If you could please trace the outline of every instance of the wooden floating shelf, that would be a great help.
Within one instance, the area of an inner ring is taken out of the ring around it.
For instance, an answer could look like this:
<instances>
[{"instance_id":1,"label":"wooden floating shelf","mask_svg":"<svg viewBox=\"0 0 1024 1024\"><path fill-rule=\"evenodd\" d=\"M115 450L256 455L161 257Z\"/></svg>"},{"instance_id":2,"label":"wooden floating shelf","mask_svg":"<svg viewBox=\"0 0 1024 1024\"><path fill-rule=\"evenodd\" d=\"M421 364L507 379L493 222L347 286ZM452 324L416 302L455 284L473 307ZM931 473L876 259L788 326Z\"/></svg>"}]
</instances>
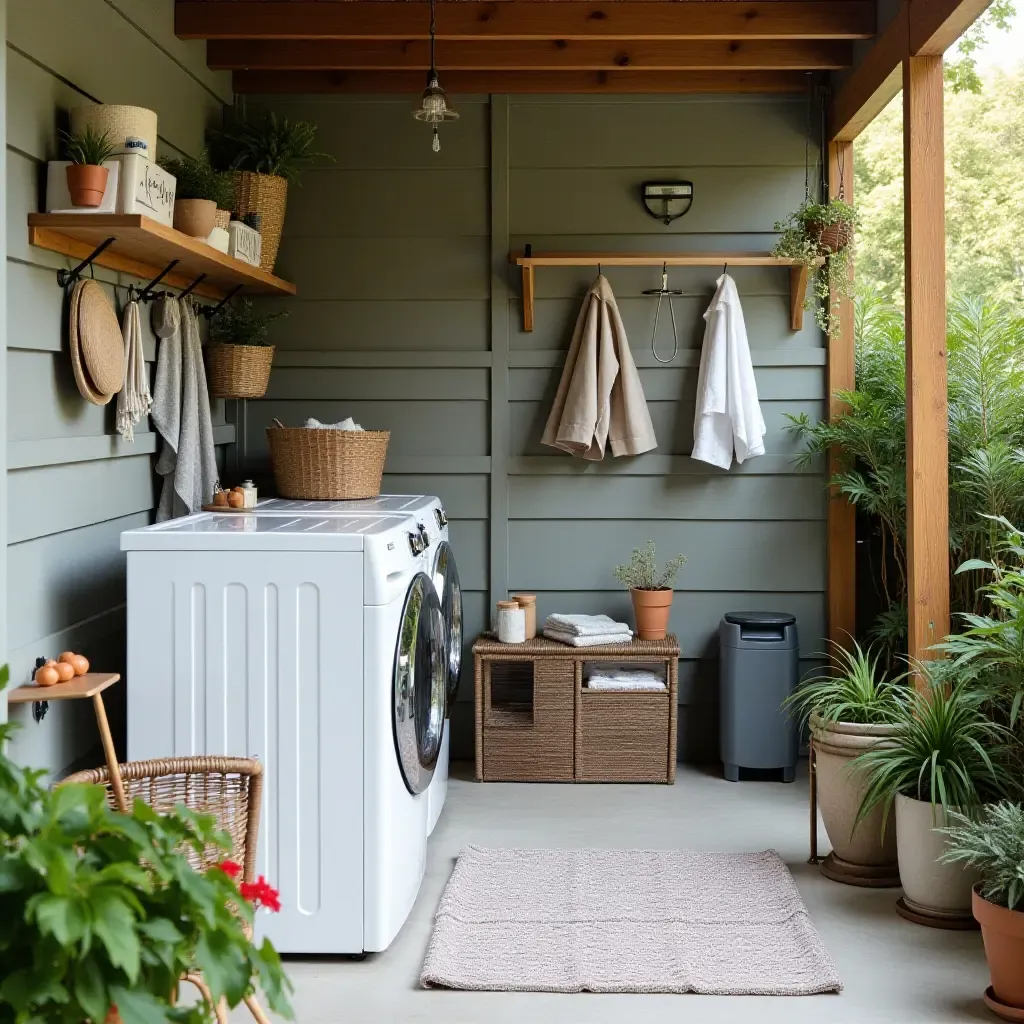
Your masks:
<instances>
[{"instance_id":1,"label":"wooden floating shelf","mask_svg":"<svg viewBox=\"0 0 1024 1024\"><path fill-rule=\"evenodd\" d=\"M790 268L790 297L791 327L794 332L802 329L804 309L809 276L808 267L789 259L758 252L728 253L674 254L628 253L513 253L509 259L522 269L523 330L530 333L534 326L535 267L599 266L660 267L759 266Z\"/></svg>"},{"instance_id":2,"label":"wooden floating shelf","mask_svg":"<svg viewBox=\"0 0 1024 1024\"><path fill-rule=\"evenodd\" d=\"M108 238L116 239L93 261L100 266L146 280L154 279L173 259L179 262L162 280L171 287L186 288L202 275L206 278L194 288L194 293L218 300L240 286L246 294L285 296L296 294L296 286L263 270L227 255L202 242L139 214L53 214L31 213L28 218L30 244L80 260L85 259Z\"/></svg>"}]
</instances>

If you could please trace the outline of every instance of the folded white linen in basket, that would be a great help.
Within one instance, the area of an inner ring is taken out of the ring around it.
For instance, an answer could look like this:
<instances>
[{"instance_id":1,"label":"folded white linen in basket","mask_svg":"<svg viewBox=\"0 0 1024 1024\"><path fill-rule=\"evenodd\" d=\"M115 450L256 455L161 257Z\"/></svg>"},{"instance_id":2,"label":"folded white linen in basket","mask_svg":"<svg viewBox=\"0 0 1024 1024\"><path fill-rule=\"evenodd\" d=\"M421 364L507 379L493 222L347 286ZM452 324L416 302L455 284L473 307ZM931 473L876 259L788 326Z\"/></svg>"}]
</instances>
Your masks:
<instances>
[{"instance_id":1,"label":"folded white linen in basket","mask_svg":"<svg viewBox=\"0 0 1024 1024\"><path fill-rule=\"evenodd\" d=\"M632 634L627 624L615 621L606 615L592 615L551 613L547 618L544 629L550 628L559 632L575 636L605 636L613 634Z\"/></svg>"},{"instance_id":2,"label":"folded white linen in basket","mask_svg":"<svg viewBox=\"0 0 1024 1024\"><path fill-rule=\"evenodd\" d=\"M653 672L638 670L634 671L626 670L616 671L596 671L586 681L586 687L590 689L604 690L663 691L666 687L665 681Z\"/></svg>"},{"instance_id":3,"label":"folded white linen in basket","mask_svg":"<svg viewBox=\"0 0 1024 1024\"><path fill-rule=\"evenodd\" d=\"M607 644L627 644L632 642L632 633L628 631L597 635L579 636L545 626L543 633L545 637L576 647L589 647Z\"/></svg>"},{"instance_id":4,"label":"folded white linen in basket","mask_svg":"<svg viewBox=\"0 0 1024 1024\"><path fill-rule=\"evenodd\" d=\"M312 417L306 420L305 425L306 429L332 429L344 431L364 431L363 427L355 422L353 418L349 417L336 423L324 423Z\"/></svg>"}]
</instances>

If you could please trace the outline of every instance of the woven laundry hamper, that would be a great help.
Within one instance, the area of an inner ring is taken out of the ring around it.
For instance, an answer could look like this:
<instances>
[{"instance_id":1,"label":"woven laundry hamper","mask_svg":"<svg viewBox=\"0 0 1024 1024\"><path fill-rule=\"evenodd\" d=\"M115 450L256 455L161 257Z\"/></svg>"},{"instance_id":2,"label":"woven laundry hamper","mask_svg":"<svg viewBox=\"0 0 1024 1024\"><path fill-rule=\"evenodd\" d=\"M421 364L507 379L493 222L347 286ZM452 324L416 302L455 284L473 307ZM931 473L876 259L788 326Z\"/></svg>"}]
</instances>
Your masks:
<instances>
[{"instance_id":1,"label":"woven laundry hamper","mask_svg":"<svg viewBox=\"0 0 1024 1024\"><path fill-rule=\"evenodd\" d=\"M246 345L211 342L205 346L208 385L212 396L222 398L262 398L267 391L275 347L268 345Z\"/></svg>"},{"instance_id":2,"label":"woven laundry hamper","mask_svg":"<svg viewBox=\"0 0 1024 1024\"><path fill-rule=\"evenodd\" d=\"M155 162L157 158L157 115L154 111L140 107L125 105L89 104L72 108L70 112L70 126L72 134L79 134L88 127L101 136L106 133L114 147L114 155L135 154L144 156Z\"/></svg>"},{"instance_id":3,"label":"woven laundry hamper","mask_svg":"<svg viewBox=\"0 0 1024 1024\"><path fill-rule=\"evenodd\" d=\"M242 220L249 212L260 215L261 251L260 267L269 273L273 272L283 228L286 209L288 182L283 177L246 171L234 172L235 201L235 211Z\"/></svg>"},{"instance_id":4,"label":"woven laundry hamper","mask_svg":"<svg viewBox=\"0 0 1024 1024\"><path fill-rule=\"evenodd\" d=\"M364 499L379 496L390 431L350 431L327 428L286 427L275 420L275 426L266 428L277 492L281 497L312 500Z\"/></svg>"}]
</instances>

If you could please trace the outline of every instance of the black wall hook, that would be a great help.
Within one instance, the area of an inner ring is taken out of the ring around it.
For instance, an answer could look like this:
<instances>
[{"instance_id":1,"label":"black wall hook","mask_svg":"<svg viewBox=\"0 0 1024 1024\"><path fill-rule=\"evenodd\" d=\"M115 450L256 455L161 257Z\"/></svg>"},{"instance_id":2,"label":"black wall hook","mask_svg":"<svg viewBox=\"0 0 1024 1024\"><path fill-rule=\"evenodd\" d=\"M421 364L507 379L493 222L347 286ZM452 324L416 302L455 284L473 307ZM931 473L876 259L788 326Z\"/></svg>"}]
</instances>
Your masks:
<instances>
[{"instance_id":1,"label":"black wall hook","mask_svg":"<svg viewBox=\"0 0 1024 1024\"><path fill-rule=\"evenodd\" d=\"M117 238L109 237L98 246L94 250L88 257L71 270L61 269L57 270L57 281L59 286L63 288L74 283L82 276L82 272L92 264Z\"/></svg>"},{"instance_id":2,"label":"black wall hook","mask_svg":"<svg viewBox=\"0 0 1024 1024\"><path fill-rule=\"evenodd\" d=\"M239 284L225 295L225 296L216 306L206 306L200 311L207 319L211 319L220 312L225 305L241 290L243 286Z\"/></svg>"},{"instance_id":3,"label":"black wall hook","mask_svg":"<svg viewBox=\"0 0 1024 1024\"><path fill-rule=\"evenodd\" d=\"M189 295L202 281L206 279L207 275L204 273L198 276L185 290L180 293L179 298L182 299Z\"/></svg>"},{"instance_id":4,"label":"black wall hook","mask_svg":"<svg viewBox=\"0 0 1024 1024\"><path fill-rule=\"evenodd\" d=\"M154 288L167 274L171 272L180 261L176 259L168 264L160 274L146 285L139 295L137 301L141 302L145 302L156 296L152 293Z\"/></svg>"}]
</instances>

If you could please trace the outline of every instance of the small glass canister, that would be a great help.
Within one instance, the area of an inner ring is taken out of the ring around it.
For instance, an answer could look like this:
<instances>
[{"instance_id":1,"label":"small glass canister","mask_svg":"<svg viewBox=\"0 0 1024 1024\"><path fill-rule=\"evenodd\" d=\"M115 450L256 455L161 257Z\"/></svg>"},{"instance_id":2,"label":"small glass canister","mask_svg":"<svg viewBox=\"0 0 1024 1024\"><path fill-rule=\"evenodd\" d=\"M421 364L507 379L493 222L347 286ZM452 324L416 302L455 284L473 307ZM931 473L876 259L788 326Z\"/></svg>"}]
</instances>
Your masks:
<instances>
[{"instance_id":1,"label":"small glass canister","mask_svg":"<svg viewBox=\"0 0 1024 1024\"><path fill-rule=\"evenodd\" d=\"M515 602L525 611L525 636L527 640L535 638L537 634L537 625L536 604L537 598L535 594L518 594L514 596Z\"/></svg>"},{"instance_id":2,"label":"small glass canister","mask_svg":"<svg viewBox=\"0 0 1024 1024\"><path fill-rule=\"evenodd\" d=\"M526 639L526 617L524 609L515 601L498 601L497 606L497 626L498 640L503 643L523 643Z\"/></svg>"},{"instance_id":3,"label":"small glass canister","mask_svg":"<svg viewBox=\"0 0 1024 1024\"><path fill-rule=\"evenodd\" d=\"M245 480L241 486L243 497L243 509L255 509L257 505L257 489L252 480Z\"/></svg>"}]
</instances>

